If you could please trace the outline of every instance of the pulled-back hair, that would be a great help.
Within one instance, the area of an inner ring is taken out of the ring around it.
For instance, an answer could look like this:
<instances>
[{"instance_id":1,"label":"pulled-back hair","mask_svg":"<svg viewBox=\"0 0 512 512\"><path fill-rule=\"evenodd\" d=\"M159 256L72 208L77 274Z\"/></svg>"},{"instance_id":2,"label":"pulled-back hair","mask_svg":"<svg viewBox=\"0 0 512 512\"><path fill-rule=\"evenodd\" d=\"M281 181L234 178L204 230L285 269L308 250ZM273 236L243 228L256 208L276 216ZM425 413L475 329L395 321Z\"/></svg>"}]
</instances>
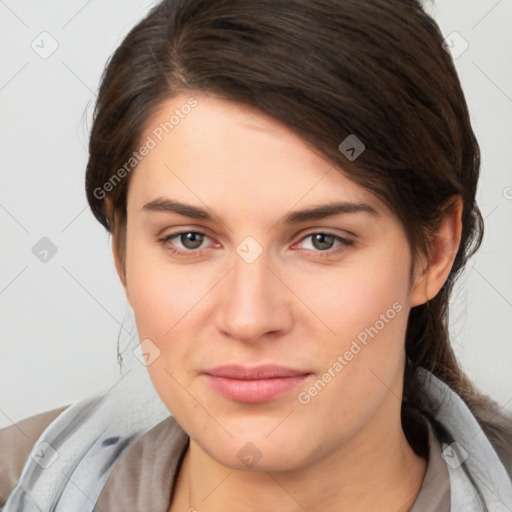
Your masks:
<instances>
[{"instance_id":1,"label":"pulled-back hair","mask_svg":"<svg viewBox=\"0 0 512 512\"><path fill-rule=\"evenodd\" d=\"M448 278L436 297L411 309L405 339L406 363L402 409L402 421L414 411L428 408L426 395L414 376L417 367L425 368L445 382L462 397L509 468L512 464L503 449L512 444L512 422L503 415L495 402L478 391L460 368L449 341L448 322L449 299L455 281L482 242L483 220L475 199L481 159L462 88L451 57L442 47L443 37L436 23L415 0L165 0L154 7L130 32L109 61L102 78L91 132L86 179L87 196L92 212L108 231L113 232L122 259L125 250L127 192L131 176L128 171L115 186L103 187L139 147L148 118L167 100L183 92L199 91L248 105L272 116L301 137L311 149L331 161L339 171L380 198L401 221L415 261L421 254L428 257L431 237L458 195L463 201L461 242ZM365 151L352 162L337 147L351 133L365 144Z\"/></svg>"}]
</instances>

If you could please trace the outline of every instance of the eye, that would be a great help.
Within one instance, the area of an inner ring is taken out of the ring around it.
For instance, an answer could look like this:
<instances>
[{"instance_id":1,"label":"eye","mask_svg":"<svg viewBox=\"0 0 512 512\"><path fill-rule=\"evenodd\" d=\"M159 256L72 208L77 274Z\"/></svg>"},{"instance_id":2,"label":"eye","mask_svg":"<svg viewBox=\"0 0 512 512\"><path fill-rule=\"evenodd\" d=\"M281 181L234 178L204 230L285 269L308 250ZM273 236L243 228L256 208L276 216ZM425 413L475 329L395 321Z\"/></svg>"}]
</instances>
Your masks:
<instances>
[{"instance_id":1,"label":"eye","mask_svg":"<svg viewBox=\"0 0 512 512\"><path fill-rule=\"evenodd\" d=\"M197 231L183 231L168 235L158 239L159 242L173 253L181 255L196 255L204 250L201 246L207 237L205 233ZM178 244L182 244L180 248Z\"/></svg>"},{"instance_id":2,"label":"eye","mask_svg":"<svg viewBox=\"0 0 512 512\"><path fill-rule=\"evenodd\" d=\"M170 234L157 239L164 247L172 253L182 256L199 256L207 247L201 247L204 242L209 238L205 233L198 231L190 230ZM353 241L332 233L324 232L314 232L303 237L296 245L303 243L310 238L309 247L303 248L317 257L329 256L336 255L346 250L348 246L353 246Z\"/></svg>"},{"instance_id":3,"label":"eye","mask_svg":"<svg viewBox=\"0 0 512 512\"><path fill-rule=\"evenodd\" d=\"M327 253L330 255L337 254L346 250L347 246L353 246L353 241L332 233L324 232L315 232L309 234L302 238L299 244L309 239L310 239L309 247L305 247L306 250L318 253ZM338 246L333 245L338 241Z\"/></svg>"}]
</instances>

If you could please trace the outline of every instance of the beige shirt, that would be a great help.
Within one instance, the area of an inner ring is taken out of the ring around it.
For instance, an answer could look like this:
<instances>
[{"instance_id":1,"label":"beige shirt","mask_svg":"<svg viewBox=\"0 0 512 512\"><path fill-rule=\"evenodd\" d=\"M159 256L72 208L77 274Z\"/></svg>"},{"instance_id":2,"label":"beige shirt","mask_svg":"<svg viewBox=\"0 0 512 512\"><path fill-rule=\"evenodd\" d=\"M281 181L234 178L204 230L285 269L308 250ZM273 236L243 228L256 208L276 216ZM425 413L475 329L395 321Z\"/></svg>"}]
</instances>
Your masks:
<instances>
[{"instance_id":1,"label":"beige shirt","mask_svg":"<svg viewBox=\"0 0 512 512\"><path fill-rule=\"evenodd\" d=\"M174 487L181 462L187 449L189 438L171 415L151 429L127 449L112 471L97 501L95 511L106 512L122 510L168 512ZM47 425L63 411L65 407L28 418L0 431L0 508L4 504L10 492L14 488L32 448ZM428 465L420 493L409 512L450 512L450 490L447 466L441 455L441 446L427 421L428 433Z\"/></svg>"}]
</instances>

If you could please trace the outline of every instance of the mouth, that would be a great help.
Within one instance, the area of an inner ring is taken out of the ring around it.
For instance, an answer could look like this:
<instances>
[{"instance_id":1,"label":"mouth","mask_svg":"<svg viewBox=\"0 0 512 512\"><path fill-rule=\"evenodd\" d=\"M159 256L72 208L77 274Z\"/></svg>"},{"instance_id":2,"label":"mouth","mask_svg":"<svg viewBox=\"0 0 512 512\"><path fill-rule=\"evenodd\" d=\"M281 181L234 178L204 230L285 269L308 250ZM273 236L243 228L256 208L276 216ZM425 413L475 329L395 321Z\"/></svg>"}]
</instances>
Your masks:
<instances>
[{"instance_id":1,"label":"mouth","mask_svg":"<svg viewBox=\"0 0 512 512\"><path fill-rule=\"evenodd\" d=\"M254 367L248 367L237 365L227 365L203 371L202 373L206 378L211 387L222 396L233 401L248 403L260 403L273 400L289 392L300 385L311 376L311 372L294 369L276 365L265 365Z\"/></svg>"}]
</instances>

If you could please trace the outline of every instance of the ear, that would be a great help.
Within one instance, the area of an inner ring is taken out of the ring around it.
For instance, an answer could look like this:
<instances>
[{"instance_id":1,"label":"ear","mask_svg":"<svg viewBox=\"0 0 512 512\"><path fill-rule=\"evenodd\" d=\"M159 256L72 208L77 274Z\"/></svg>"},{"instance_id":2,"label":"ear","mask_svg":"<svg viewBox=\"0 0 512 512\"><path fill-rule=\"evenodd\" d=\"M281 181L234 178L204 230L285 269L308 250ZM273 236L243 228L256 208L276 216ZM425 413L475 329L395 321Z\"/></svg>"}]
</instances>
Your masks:
<instances>
[{"instance_id":1,"label":"ear","mask_svg":"<svg viewBox=\"0 0 512 512\"><path fill-rule=\"evenodd\" d=\"M449 199L448 204L452 203L445 213L438 230L432 238L430 248L430 260L426 270L424 267L427 262L424 257L421 262L421 268L417 270L411 289L409 296L411 308L412 307L422 304L434 298L447 280L460 244L462 228L462 216L463 204L461 196L455 196Z\"/></svg>"}]
</instances>

